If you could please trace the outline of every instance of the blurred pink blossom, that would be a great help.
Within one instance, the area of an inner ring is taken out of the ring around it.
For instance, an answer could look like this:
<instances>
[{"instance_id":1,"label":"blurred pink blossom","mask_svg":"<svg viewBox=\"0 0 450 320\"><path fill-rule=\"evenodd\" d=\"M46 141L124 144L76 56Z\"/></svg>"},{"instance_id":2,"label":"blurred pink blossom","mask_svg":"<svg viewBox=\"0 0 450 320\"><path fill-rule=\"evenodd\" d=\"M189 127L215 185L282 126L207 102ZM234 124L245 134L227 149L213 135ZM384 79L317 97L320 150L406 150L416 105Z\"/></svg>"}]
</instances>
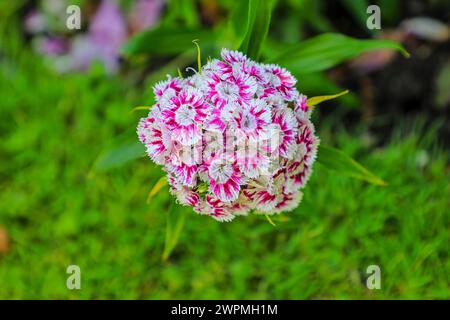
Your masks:
<instances>
[{"instance_id":1,"label":"blurred pink blossom","mask_svg":"<svg viewBox=\"0 0 450 320\"><path fill-rule=\"evenodd\" d=\"M101 4L91 22L87 35L80 36L75 39L72 45L72 49L69 55L69 70L86 70L95 61L101 61L108 73L113 73L117 71L119 66L119 51L121 46L127 37L127 30L126 23L118 6L114 0L102 0Z\"/></svg>"},{"instance_id":2,"label":"blurred pink blossom","mask_svg":"<svg viewBox=\"0 0 450 320\"><path fill-rule=\"evenodd\" d=\"M35 49L42 54L48 56L58 56L67 53L69 44L68 44L66 39L56 36L44 36L35 39L37 40L34 42Z\"/></svg>"},{"instance_id":3,"label":"blurred pink blossom","mask_svg":"<svg viewBox=\"0 0 450 320\"><path fill-rule=\"evenodd\" d=\"M164 0L138 0L135 5L131 10L129 14L129 19L130 29L132 33L138 32L148 28L156 24L158 20L164 5Z\"/></svg>"},{"instance_id":4,"label":"blurred pink blossom","mask_svg":"<svg viewBox=\"0 0 450 320\"><path fill-rule=\"evenodd\" d=\"M33 44L36 51L44 55L52 58L51 62L59 72L82 71L87 71L95 61L101 62L108 73L115 73L119 70L120 48L130 34L148 28L157 23L165 2L164 0L137 0L131 8L128 17L128 25L124 15L119 6L117 0L102 0L90 22L87 33L79 33L59 35L57 30L51 29L47 22L48 18L44 12L55 16L55 11L59 12L64 8L53 0L43 1L45 12L34 9L27 14L24 21L24 27L27 32L36 35ZM51 35L41 35L45 32Z\"/></svg>"},{"instance_id":5,"label":"blurred pink blossom","mask_svg":"<svg viewBox=\"0 0 450 320\"><path fill-rule=\"evenodd\" d=\"M40 11L36 10L32 10L25 16L24 23L24 27L26 31L32 34L34 34L42 32L46 30L47 28L47 21L45 16Z\"/></svg>"}]
</instances>

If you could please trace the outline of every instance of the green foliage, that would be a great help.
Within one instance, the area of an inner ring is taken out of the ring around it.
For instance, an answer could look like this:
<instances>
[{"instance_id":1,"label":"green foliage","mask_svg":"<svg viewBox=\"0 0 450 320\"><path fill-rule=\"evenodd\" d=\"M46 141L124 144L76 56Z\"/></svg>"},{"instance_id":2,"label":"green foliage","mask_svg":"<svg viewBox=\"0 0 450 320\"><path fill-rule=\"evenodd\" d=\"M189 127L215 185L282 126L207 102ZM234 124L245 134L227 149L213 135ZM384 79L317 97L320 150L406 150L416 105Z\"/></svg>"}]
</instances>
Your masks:
<instances>
[{"instance_id":1,"label":"green foliage","mask_svg":"<svg viewBox=\"0 0 450 320\"><path fill-rule=\"evenodd\" d=\"M391 49L396 50L407 56L409 55L403 47L395 41L387 40L361 40L353 38L340 34L323 34L291 46L280 54L269 59L270 62L280 64L297 74L305 74L313 72L323 71L360 54L365 52L380 49Z\"/></svg>"},{"instance_id":2,"label":"green foliage","mask_svg":"<svg viewBox=\"0 0 450 320\"><path fill-rule=\"evenodd\" d=\"M7 299L272 299L413 299L449 299L448 276L450 261L448 254L449 153L435 145L436 130L414 128L407 135L399 120L395 137L376 149L368 147L365 127L348 133L341 128L330 128L325 120L317 122L322 141L336 146L380 176L389 180L389 185L383 188L345 177L317 165L305 191L301 206L289 214L273 217L274 227L262 216L248 216L226 225L176 206L169 210L172 199L164 189L154 193L148 205L145 200L150 189L158 183L163 173L147 159L140 159L127 166L117 165L141 153L131 145L113 144L123 147L119 160L107 152L98 160L98 155L111 148L112 141L131 139L141 112L130 113L132 107L147 102L148 84L196 59L190 38L189 54L177 56L148 78L144 89L117 77L106 77L97 70L86 74L57 75L49 71L40 58L30 53L20 40L18 28L5 28L16 21L1 19L0 78L1 115L0 132L0 225L7 231L11 244L9 251L0 253L0 298ZM382 290L370 291L365 287L366 269L369 264L379 264L382 271ZM81 266L82 291L69 291L66 287L66 268L70 263ZM330 92L339 92L321 73L311 73L305 76L312 91L321 84ZM178 222L170 219L183 214L185 228L180 235ZM177 247L164 239L168 233L179 241ZM0 9L10 8L14 2L0 2ZM161 257L171 250L170 258L163 262ZM163 229L168 215L171 228ZM343 157L332 152L329 158ZM98 168L88 175L95 162Z\"/></svg>"},{"instance_id":3,"label":"green foliage","mask_svg":"<svg viewBox=\"0 0 450 320\"><path fill-rule=\"evenodd\" d=\"M157 28L159 29L150 30L142 32L136 35L125 44L122 49L123 53L128 55L137 54L179 54L193 48L192 40L198 39L202 45L208 45L214 42L217 36L213 31L205 29L186 29L164 28Z\"/></svg>"},{"instance_id":4,"label":"green foliage","mask_svg":"<svg viewBox=\"0 0 450 320\"><path fill-rule=\"evenodd\" d=\"M406 51L398 43L387 40L358 40L338 34L326 34L293 46L280 55L274 58L273 61L288 67L295 75L322 71L364 52L384 48L396 49L407 55ZM187 50L189 41L198 37L207 40L206 44L214 38L212 32L200 29L179 31L160 29L146 31L136 36L124 46L124 52L128 54L146 53L171 54L179 54ZM249 0L247 10L248 14L246 24L245 35L239 48L244 53L252 59L258 61L261 51L269 30L274 1L258 0ZM319 156L319 161L352 177L363 179L376 184L382 185L385 183L355 161L336 150L330 148L322 147ZM174 248L184 223L184 216L174 215L170 209L168 215L165 249L163 255L163 260L167 259ZM308 106L314 106L320 102L336 98L348 92L348 90L340 94L316 97L308 100ZM122 156L118 162L123 163L133 159L133 154ZM194 39L199 53L198 58L198 69L201 70L200 47ZM354 11L363 5L363 1L359 1L359 7L346 3ZM106 160L100 159L107 163L111 161L111 155L115 155L114 151L106 156ZM243 15L233 13L232 19L244 19ZM336 156L336 162L329 159L320 159L322 153L323 157ZM158 46L153 45L158 42Z\"/></svg>"},{"instance_id":5,"label":"green foliage","mask_svg":"<svg viewBox=\"0 0 450 320\"><path fill-rule=\"evenodd\" d=\"M123 165L128 162L132 160L136 159L145 155L145 149L143 145L138 141L123 144L113 149L111 149L100 155L93 167L93 171L99 171L106 170Z\"/></svg>"},{"instance_id":6,"label":"green foliage","mask_svg":"<svg viewBox=\"0 0 450 320\"><path fill-rule=\"evenodd\" d=\"M272 0L249 0L247 27L244 39L239 49L241 51L248 55L252 60L258 61L260 53L260 51L268 32L270 24L272 8L274 1Z\"/></svg>"},{"instance_id":7,"label":"green foliage","mask_svg":"<svg viewBox=\"0 0 450 320\"><path fill-rule=\"evenodd\" d=\"M366 12L367 9L370 4L368 0L340 0L341 2L355 19L359 25L360 25L363 30L371 31L366 26L366 21L368 16ZM396 1L392 1L390 2L394 2Z\"/></svg>"},{"instance_id":8,"label":"green foliage","mask_svg":"<svg viewBox=\"0 0 450 320\"><path fill-rule=\"evenodd\" d=\"M11 242L11 250L0 254L0 297L12 299L112 299L116 298L133 299L308 299L375 299L450 298L448 290L448 229L449 186L448 153L433 144L435 132L428 131L429 138L419 138L423 132L415 127L411 135L401 135L375 152L369 152L361 131L350 133L319 126L323 142L335 145L381 176L389 179L389 185L383 188L345 177L317 165L305 191L301 206L289 214L273 217L274 227L262 216L243 217L231 223L222 224L206 217L186 212L177 205L172 213L185 215L185 227L167 262L161 260L166 235L165 225L171 199L164 188L146 205L147 194L164 173L147 159L137 160L131 165L112 168L89 177L87 173L99 154L120 133L134 130L140 113L129 113L132 106L142 103L141 88L125 87L122 79L98 77L94 74L59 76L47 71L37 58L24 51L6 55L11 64L0 64L0 95L3 101L0 111L3 119L10 119L1 123L0 161L0 223L8 232ZM366 269L369 264L380 264L382 272L382 290L370 291L365 287ZM82 291L69 291L66 287L66 268L70 263L81 266ZM11 78L11 70L17 70Z\"/></svg>"},{"instance_id":9,"label":"green foliage","mask_svg":"<svg viewBox=\"0 0 450 320\"><path fill-rule=\"evenodd\" d=\"M186 212L178 207L173 201L172 199L172 203L167 211L165 243L162 258L163 261L167 261L167 260L172 252L174 250L182 232L186 217Z\"/></svg>"},{"instance_id":10,"label":"green foliage","mask_svg":"<svg viewBox=\"0 0 450 320\"><path fill-rule=\"evenodd\" d=\"M180 24L180 22L183 22L183 26L190 28L195 28L199 26L199 14L196 7L196 0L172 0L168 2L167 13L164 18L163 25L171 26L175 26Z\"/></svg>"},{"instance_id":11,"label":"green foliage","mask_svg":"<svg viewBox=\"0 0 450 320\"><path fill-rule=\"evenodd\" d=\"M336 171L340 174L347 175L351 177L367 181L376 185L383 186L387 184L365 168L340 150L324 145L320 145L319 148L317 161L326 167L332 169Z\"/></svg>"}]
</instances>

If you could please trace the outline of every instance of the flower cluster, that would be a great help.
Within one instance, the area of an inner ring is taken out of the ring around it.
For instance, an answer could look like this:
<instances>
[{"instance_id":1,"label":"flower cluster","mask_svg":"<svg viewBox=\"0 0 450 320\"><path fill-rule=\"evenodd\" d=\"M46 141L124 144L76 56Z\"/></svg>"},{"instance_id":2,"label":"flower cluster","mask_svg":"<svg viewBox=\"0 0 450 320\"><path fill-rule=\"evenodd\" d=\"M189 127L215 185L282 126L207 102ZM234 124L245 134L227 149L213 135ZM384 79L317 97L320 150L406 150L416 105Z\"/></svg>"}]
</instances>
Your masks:
<instances>
[{"instance_id":1,"label":"flower cluster","mask_svg":"<svg viewBox=\"0 0 450 320\"><path fill-rule=\"evenodd\" d=\"M277 65L255 63L240 52L223 49L221 54L222 58L209 61L199 72L188 78L170 78L154 86L156 103L151 109L147 117L140 120L137 130L140 141L146 146L149 157L156 163L162 165L167 174L171 192L181 204L192 206L197 213L211 216L220 221L229 221L238 215L245 215L250 212L272 214L288 211L297 207L302 197L302 189L310 176L319 141L315 134L310 118L311 111L306 104L306 97L297 91L295 78L286 70Z\"/></svg>"}]
</instances>

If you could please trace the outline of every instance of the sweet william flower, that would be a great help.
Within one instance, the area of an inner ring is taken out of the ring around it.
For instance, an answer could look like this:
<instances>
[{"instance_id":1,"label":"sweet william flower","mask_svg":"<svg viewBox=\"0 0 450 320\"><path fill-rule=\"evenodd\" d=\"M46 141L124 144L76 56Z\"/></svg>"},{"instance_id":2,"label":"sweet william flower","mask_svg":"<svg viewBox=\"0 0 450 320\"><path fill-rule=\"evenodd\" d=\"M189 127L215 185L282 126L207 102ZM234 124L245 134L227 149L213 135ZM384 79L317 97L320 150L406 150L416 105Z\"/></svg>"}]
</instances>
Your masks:
<instances>
[{"instance_id":1,"label":"sweet william flower","mask_svg":"<svg viewBox=\"0 0 450 320\"><path fill-rule=\"evenodd\" d=\"M201 126L206 117L206 113L208 109L208 105L204 100L201 92L194 89L189 88L179 92L163 105L163 109L161 113L165 124L168 129L172 131L172 135L183 145L191 145L199 141L202 136L202 130Z\"/></svg>"},{"instance_id":2,"label":"sweet william flower","mask_svg":"<svg viewBox=\"0 0 450 320\"><path fill-rule=\"evenodd\" d=\"M169 79L165 81L161 81L156 84L153 89L153 91L155 95L157 101L161 103L168 103L172 97L176 96L177 93L181 91L182 86L182 82L181 79L175 78L171 79Z\"/></svg>"},{"instance_id":3,"label":"sweet william flower","mask_svg":"<svg viewBox=\"0 0 450 320\"><path fill-rule=\"evenodd\" d=\"M248 138L255 139L264 139L267 135L267 128L271 121L271 111L269 107L265 101L261 100L253 99L247 104L242 105L239 109L238 113L235 119L237 124L237 132L244 136Z\"/></svg>"},{"instance_id":4,"label":"sweet william flower","mask_svg":"<svg viewBox=\"0 0 450 320\"><path fill-rule=\"evenodd\" d=\"M233 155L221 153L215 156L210 162L208 167L208 171L210 187L210 191L219 199L223 202L232 202L238 198L240 189L243 184L245 179L238 166L236 159Z\"/></svg>"},{"instance_id":5,"label":"sweet william flower","mask_svg":"<svg viewBox=\"0 0 450 320\"><path fill-rule=\"evenodd\" d=\"M298 94L298 91L295 89L296 79L285 69L273 64L263 67L263 76L266 86L274 88L285 100L290 101L294 100Z\"/></svg>"},{"instance_id":6,"label":"sweet william flower","mask_svg":"<svg viewBox=\"0 0 450 320\"><path fill-rule=\"evenodd\" d=\"M240 74L236 77L229 77L224 79L217 73L212 73L208 80L208 97L214 105L221 105L225 103L238 103L242 104L250 102L257 89L257 83L250 77L244 74Z\"/></svg>"},{"instance_id":7,"label":"sweet william flower","mask_svg":"<svg viewBox=\"0 0 450 320\"><path fill-rule=\"evenodd\" d=\"M151 111L149 117L141 119L138 125L137 132L139 139L146 147L147 153L152 160L156 163L162 165L165 163L165 158L168 150L167 146L171 141L170 137L168 136L166 127L160 123L158 117L159 113L157 107Z\"/></svg>"},{"instance_id":8,"label":"sweet william flower","mask_svg":"<svg viewBox=\"0 0 450 320\"><path fill-rule=\"evenodd\" d=\"M292 159L293 155L297 148L296 138L297 138L298 127L298 123L295 118L294 114L292 110L288 108L285 108L277 110L273 113L270 136L271 138L272 136L273 146L269 149L270 153L274 156L279 156L283 157L287 159ZM274 137L276 141L273 141Z\"/></svg>"},{"instance_id":9,"label":"sweet william flower","mask_svg":"<svg viewBox=\"0 0 450 320\"><path fill-rule=\"evenodd\" d=\"M170 78L155 85L154 90L156 103L149 112L148 116L140 120L137 131L139 139L147 148L147 153L154 162L162 166L167 175L170 191L180 204L193 207L194 212L212 217L218 221L230 221L239 216L251 213L276 214L293 210L299 205L303 195L302 190L311 174L319 142L310 119L311 109L306 105L307 97L299 93L295 87L297 80L285 69L276 65L266 65L252 61L240 52L223 49L221 55L222 59L211 59L200 71L187 78Z\"/></svg>"}]
</instances>

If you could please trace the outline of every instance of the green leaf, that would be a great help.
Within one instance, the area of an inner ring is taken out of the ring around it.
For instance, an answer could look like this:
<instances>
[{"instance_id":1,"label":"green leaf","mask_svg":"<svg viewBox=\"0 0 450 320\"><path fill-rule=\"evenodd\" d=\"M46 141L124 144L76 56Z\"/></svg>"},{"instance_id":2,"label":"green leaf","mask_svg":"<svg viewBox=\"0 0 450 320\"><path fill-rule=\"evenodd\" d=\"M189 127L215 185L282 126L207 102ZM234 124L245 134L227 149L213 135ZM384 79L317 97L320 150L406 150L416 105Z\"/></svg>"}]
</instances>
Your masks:
<instances>
[{"instance_id":1,"label":"green leaf","mask_svg":"<svg viewBox=\"0 0 450 320\"><path fill-rule=\"evenodd\" d=\"M265 216L268 221L272 226L276 227L276 225L273 221L268 214L265 214Z\"/></svg>"},{"instance_id":2,"label":"green leaf","mask_svg":"<svg viewBox=\"0 0 450 320\"><path fill-rule=\"evenodd\" d=\"M141 54L179 54L193 48L192 40L197 39L202 45L215 43L216 38L216 34L213 30L203 29L157 28L158 29L149 30L139 33L133 37L123 46L121 51L126 55Z\"/></svg>"},{"instance_id":3,"label":"green leaf","mask_svg":"<svg viewBox=\"0 0 450 320\"><path fill-rule=\"evenodd\" d=\"M92 171L105 171L109 169L121 166L128 162L143 156L145 153L145 148L140 142L136 141L137 142L128 142L105 152L100 155L94 165Z\"/></svg>"},{"instance_id":4,"label":"green leaf","mask_svg":"<svg viewBox=\"0 0 450 320\"><path fill-rule=\"evenodd\" d=\"M341 2L350 14L356 19L358 23L362 28L364 30L369 32L373 32L374 31L370 30L366 27L366 23L368 16L366 12L369 5L369 1L367 0L341 0ZM390 1L395 2L395 1L390 0Z\"/></svg>"},{"instance_id":5,"label":"green leaf","mask_svg":"<svg viewBox=\"0 0 450 320\"><path fill-rule=\"evenodd\" d=\"M244 39L239 49L249 57L257 61L259 57L260 51L269 29L271 17L271 13L274 2L273 0L249 0L247 27Z\"/></svg>"},{"instance_id":6,"label":"green leaf","mask_svg":"<svg viewBox=\"0 0 450 320\"><path fill-rule=\"evenodd\" d=\"M229 22L229 27L231 27L234 34L237 40L237 44L241 44L246 34L247 29L248 11L249 4L245 1L236 1L231 4L230 11Z\"/></svg>"},{"instance_id":7,"label":"green leaf","mask_svg":"<svg viewBox=\"0 0 450 320\"><path fill-rule=\"evenodd\" d=\"M307 101L307 105L308 107L312 107L317 105L323 102L335 99L341 96L348 94L349 92L350 91L346 90L342 92L337 94L332 95L318 96L310 98Z\"/></svg>"},{"instance_id":8,"label":"green leaf","mask_svg":"<svg viewBox=\"0 0 450 320\"><path fill-rule=\"evenodd\" d=\"M151 200L155 195L159 193L159 192L163 187L167 185L167 179L165 175L164 177L162 177L158 180L149 193L147 199L147 204L149 204Z\"/></svg>"},{"instance_id":9,"label":"green leaf","mask_svg":"<svg viewBox=\"0 0 450 320\"><path fill-rule=\"evenodd\" d=\"M328 168L336 171L341 174L366 181L376 185L382 186L386 186L388 184L386 182L376 176L360 164L350 157L341 151L337 149L328 146L320 145L318 152L317 161L323 165Z\"/></svg>"},{"instance_id":10,"label":"green leaf","mask_svg":"<svg viewBox=\"0 0 450 320\"><path fill-rule=\"evenodd\" d=\"M165 13L162 18L163 18L161 23L168 26L179 25L185 25L188 27L194 27L200 25L199 12L197 9L197 0L171 0L166 2L166 8Z\"/></svg>"},{"instance_id":11,"label":"green leaf","mask_svg":"<svg viewBox=\"0 0 450 320\"><path fill-rule=\"evenodd\" d=\"M176 245L183 229L186 215L186 213L181 210L179 206L172 201L170 206L167 212L165 244L162 256L162 261L167 261L170 256Z\"/></svg>"},{"instance_id":12,"label":"green leaf","mask_svg":"<svg viewBox=\"0 0 450 320\"><path fill-rule=\"evenodd\" d=\"M389 40L380 40L368 39L364 40L352 38L341 34L328 33L307 40L298 44L290 46L290 48L276 57L270 58L268 61L282 65L288 69L295 69L302 74L325 70L365 52L382 49L391 49L399 51L405 56L409 56L408 52L397 42Z\"/></svg>"},{"instance_id":13,"label":"green leaf","mask_svg":"<svg viewBox=\"0 0 450 320\"><path fill-rule=\"evenodd\" d=\"M324 7L328 5L325 1L309 0L303 0L299 1L291 1L292 5L295 6L295 15L298 15L299 20L306 23L317 31L321 33L325 32L329 32L334 29L332 25L330 20L324 14Z\"/></svg>"},{"instance_id":14,"label":"green leaf","mask_svg":"<svg viewBox=\"0 0 450 320\"><path fill-rule=\"evenodd\" d=\"M343 91L343 88L334 83L324 72L320 72L301 75L299 75L296 71L291 69L290 71L299 81L298 89L303 93L309 96L314 96L318 94L328 93L335 92L339 92ZM343 105L348 107L355 108L359 108L361 104L358 97L354 94L350 92L350 93L341 97Z\"/></svg>"},{"instance_id":15,"label":"green leaf","mask_svg":"<svg viewBox=\"0 0 450 320\"><path fill-rule=\"evenodd\" d=\"M147 110L151 109L151 106L137 106L133 108L130 112L133 112L143 110Z\"/></svg>"}]
</instances>

